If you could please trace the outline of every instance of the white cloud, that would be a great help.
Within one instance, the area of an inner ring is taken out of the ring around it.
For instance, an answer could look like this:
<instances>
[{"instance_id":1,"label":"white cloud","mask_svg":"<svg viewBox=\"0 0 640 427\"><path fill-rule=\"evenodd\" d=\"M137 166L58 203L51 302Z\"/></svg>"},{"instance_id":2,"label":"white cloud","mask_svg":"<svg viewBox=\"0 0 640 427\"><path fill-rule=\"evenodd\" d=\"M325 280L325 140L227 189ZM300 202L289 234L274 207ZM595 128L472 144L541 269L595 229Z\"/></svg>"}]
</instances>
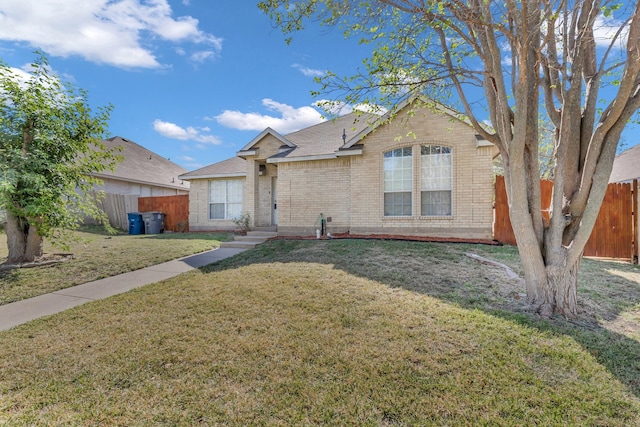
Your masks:
<instances>
[{"instance_id":1,"label":"white cloud","mask_svg":"<svg viewBox=\"0 0 640 427\"><path fill-rule=\"evenodd\" d=\"M223 40L198 29L198 20L189 16L174 18L168 0L41 0L37 2L21 0L1 0L0 5L0 40L26 42L55 56L79 55L90 61L104 63L123 68L155 68L161 66L153 51L153 45L158 39L176 43L189 42L208 45L213 52L220 52Z\"/></svg>"},{"instance_id":2,"label":"white cloud","mask_svg":"<svg viewBox=\"0 0 640 427\"><path fill-rule=\"evenodd\" d=\"M296 63L292 65L292 67L298 70L304 75L308 77L321 77L325 75L326 73L325 71L308 68Z\"/></svg>"},{"instance_id":3,"label":"white cloud","mask_svg":"<svg viewBox=\"0 0 640 427\"><path fill-rule=\"evenodd\" d=\"M208 50L210 51L200 51L193 53L190 57L191 60L195 62L199 62L200 63L205 61L209 58L211 58L215 57L215 53L216 52Z\"/></svg>"},{"instance_id":4,"label":"white cloud","mask_svg":"<svg viewBox=\"0 0 640 427\"><path fill-rule=\"evenodd\" d=\"M610 17L606 17L601 14L596 19L594 26L594 36L597 45L604 47L606 47L610 45L618 30L620 29L622 22ZM625 45L628 37L628 26L622 30L622 31L619 37L618 43L623 46Z\"/></svg>"},{"instance_id":5,"label":"white cloud","mask_svg":"<svg viewBox=\"0 0 640 427\"><path fill-rule=\"evenodd\" d=\"M278 113L278 115L260 114L255 112L245 113L238 111L227 110L211 119L228 128L242 130L262 131L269 126L278 132L285 134L320 123L324 120L320 112L310 106L306 106L298 108L283 104L267 98L262 100L262 104L269 110Z\"/></svg>"},{"instance_id":6,"label":"white cloud","mask_svg":"<svg viewBox=\"0 0 640 427\"><path fill-rule=\"evenodd\" d=\"M319 100L314 105L320 108L331 116L342 116L357 111L373 114L382 115L389 111L381 105L369 104L362 104L352 105L340 101L326 100Z\"/></svg>"},{"instance_id":7,"label":"white cloud","mask_svg":"<svg viewBox=\"0 0 640 427\"><path fill-rule=\"evenodd\" d=\"M153 123L154 130L163 136L172 139L182 140L184 141L188 140L217 145L222 143L216 136L205 134L211 130L207 127L201 128L188 127L184 128L170 122L166 122L159 119L156 119Z\"/></svg>"},{"instance_id":8,"label":"white cloud","mask_svg":"<svg viewBox=\"0 0 640 427\"><path fill-rule=\"evenodd\" d=\"M21 87L25 87L26 83L33 77L29 70L28 65L22 68L8 67L9 72L16 78L16 80Z\"/></svg>"}]
</instances>

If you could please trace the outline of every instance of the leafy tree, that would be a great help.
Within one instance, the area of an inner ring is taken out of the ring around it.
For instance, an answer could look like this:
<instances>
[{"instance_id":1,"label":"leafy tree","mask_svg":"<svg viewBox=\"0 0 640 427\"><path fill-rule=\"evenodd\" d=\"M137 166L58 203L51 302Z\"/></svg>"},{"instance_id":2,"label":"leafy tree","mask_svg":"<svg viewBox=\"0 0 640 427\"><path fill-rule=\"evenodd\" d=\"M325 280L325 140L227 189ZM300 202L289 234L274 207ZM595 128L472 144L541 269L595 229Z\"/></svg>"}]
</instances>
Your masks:
<instances>
[{"instance_id":1,"label":"leafy tree","mask_svg":"<svg viewBox=\"0 0 640 427\"><path fill-rule=\"evenodd\" d=\"M105 215L96 205L92 190L98 181L89 174L114 168L117 157L100 143L105 134L111 106L102 109L94 115L87 103L87 93L83 90L77 90L69 83L63 83L52 73L44 54L38 53L31 67L31 73L21 73L0 62L0 205L6 209L6 222L3 227L7 237L9 253L6 264L32 261L43 254L43 237L57 237L62 230L76 227L83 215L106 219Z\"/></svg>"},{"instance_id":2,"label":"leafy tree","mask_svg":"<svg viewBox=\"0 0 640 427\"><path fill-rule=\"evenodd\" d=\"M638 2L527 0L523 1L467 0L442 2L433 0L264 0L258 4L285 33L290 35L302 29L310 19L341 28L346 37L357 37L362 43L371 44L373 53L364 62L364 68L345 78L330 73L322 81L324 93L338 91L348 103L377 102L392 104L403 96L420 94L458 110L480 135L497 146L502 158L511 218L524 270L528 302L543 316L558 314L572 316L577 312L577 277L581 258L603 200L621 132L640 106L640 15ZM537 121L541 111L553 125L554 190L550 222L543 219L540 207L539 127ZM490 127L484 126L483 117L490 120ZM487 114L478 107L486 106Z\"/></svg>"}]
</instances>

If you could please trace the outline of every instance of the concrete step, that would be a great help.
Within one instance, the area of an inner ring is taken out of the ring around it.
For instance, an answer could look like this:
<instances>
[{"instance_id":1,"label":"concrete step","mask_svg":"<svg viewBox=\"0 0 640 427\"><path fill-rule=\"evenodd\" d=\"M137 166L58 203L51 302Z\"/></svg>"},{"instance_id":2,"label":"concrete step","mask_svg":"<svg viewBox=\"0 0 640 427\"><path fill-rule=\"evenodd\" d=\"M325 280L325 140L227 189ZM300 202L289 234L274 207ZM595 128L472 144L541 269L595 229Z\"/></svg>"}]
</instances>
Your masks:
<instances>
[{"instance_id":1,"label":"concrete step","mask_svg":"<svg viewBox=\"0 0 640 427\"><path fill-rule=\"evenodd\" d=\"M254 230L252 231L248 231L247 233L247 237L261 237L267 239L275 237L277 237L277 232L271 231Z\"/></svg>"},{"instance_id":2,"label":"concrete step","mask_svg":"<svg viewBox=\"0 0 640 427\"><path fill-rule=\"evenodd\" d=\"M247 249L251 249L263 242L247 241L231 241L227 242L221 242L220 247L221 248Z\"/></svg>"},{"instance_id":3,"label":"concrete step","mask_svg":"<svg viewBox=\"0 0 640 427\"><path fill-rule=\"evenodd\" d=\"M220 248L226 248L249 249L254 247L259 244L263 243L269 239L277 236L277 232L263 231L249 231L246 236L235 236L234 239L236 240L229 242L221 242Z\"/></svg>"},{"instance_id":4,"label":"concrete step","mask_svg":"<svg viewBox=\"0 0 640 427\"><path fill-rule=\"evenodd\" d=\"M258 227L252 228L252 231L250 232L258 231L277 232L277 226L271 226L267 227Z\"/></svg>"}]
</instances>

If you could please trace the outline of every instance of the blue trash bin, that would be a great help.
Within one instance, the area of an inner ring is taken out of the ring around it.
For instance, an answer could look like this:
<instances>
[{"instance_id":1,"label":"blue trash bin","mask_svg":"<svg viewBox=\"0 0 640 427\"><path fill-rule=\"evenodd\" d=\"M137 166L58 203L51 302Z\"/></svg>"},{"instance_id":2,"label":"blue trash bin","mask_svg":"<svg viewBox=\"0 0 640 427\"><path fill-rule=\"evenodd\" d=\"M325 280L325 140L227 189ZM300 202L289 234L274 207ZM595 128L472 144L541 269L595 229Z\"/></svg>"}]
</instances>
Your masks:
<instances>
[{"instance_id":1,"label":"blue trash bin","mask_svg":"<svg viewBox=\"0 0 640 427\"><path fill-rule=\"evenodd\" d=\"M129 229L129 234L134 235L145 234L144 223L142 213L138 212L128 213Z\"/></svg>"}]
</instances>

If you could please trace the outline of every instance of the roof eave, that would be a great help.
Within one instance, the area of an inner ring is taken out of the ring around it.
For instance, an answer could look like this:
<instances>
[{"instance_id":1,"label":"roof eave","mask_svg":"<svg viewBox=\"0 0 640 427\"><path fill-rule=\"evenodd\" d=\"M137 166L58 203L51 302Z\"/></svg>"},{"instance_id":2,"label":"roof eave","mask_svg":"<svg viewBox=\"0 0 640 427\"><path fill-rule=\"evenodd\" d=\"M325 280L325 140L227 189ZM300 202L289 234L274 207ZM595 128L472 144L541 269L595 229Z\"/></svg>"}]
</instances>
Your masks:
<instances>
[{"instance_id":1,"label":"roof eave","mask_svg":"<svg viewBox=\"0 0 640 427\"><path fill-rule=\"evenodd\" d=\"M257 155L257 149L253 149L255 150L241 150L237 152L237 156L240 157L244 158L245 157L253 156Z\"/></svg>"},{"instance_id":2,"label":"roof eave","mask_svg":"<svg viewBox=\"0 0 640 427\"><path fill-rule=\"evenodd\" d=\"M275 164L280 163L298 162L307 161L328 160L337 158L336 152L330 154L314 155L310 156L290 157L271 158L267 159L267 163Z\"/></svg>"},{"instance_id":3,"label":"roof eave","mask_svg":"<svg viewBox=\"0 0 640 427\"><path fill-rule=\"evenodd\" d=\"M476 148L493 146L495 145L491 142L483 138L481 135L477 134L475 135L476 139Z\"/></svg>"},{"instance_id":4,"label":"roof eave","mask_svg":"<svg viewBox=\"0 0 640 427\"><path fill-rule=\"evenodd\" d=\"M208 174L201 175L185 176L180 176L180 180L181 179L188 181L199 179L204 179L227 178L233 178L246 177L246 172L242 173L230 173Z\"/></svg>"},{"instance_id":5,"label":"roof eave","mask_svg":"<svg viewBox=\"0 0 640 427\"><path fill-rule=\"evenodd\" d=\"M362 147L354 148L353 147L349 149L343 149L339 150L336 154L337 157L342 157L349 156L362 155L363 153L363 149Z\"/></svg>"},{"instance_id":6,"label":"roof eave","mask_svg":"<svg viewBox=\"0 0 640 427\"><path fill-rule=\"evenodd\" d=\"M185 189L182 184L170 183L164 184L162 183L139 180L111 175L99 174L89 174L92 176L103 180L108 179L119 181L146 185L165 188L176 189ZM183 180L179 175L177 178Z\"/></svg>"}]
</instances>

